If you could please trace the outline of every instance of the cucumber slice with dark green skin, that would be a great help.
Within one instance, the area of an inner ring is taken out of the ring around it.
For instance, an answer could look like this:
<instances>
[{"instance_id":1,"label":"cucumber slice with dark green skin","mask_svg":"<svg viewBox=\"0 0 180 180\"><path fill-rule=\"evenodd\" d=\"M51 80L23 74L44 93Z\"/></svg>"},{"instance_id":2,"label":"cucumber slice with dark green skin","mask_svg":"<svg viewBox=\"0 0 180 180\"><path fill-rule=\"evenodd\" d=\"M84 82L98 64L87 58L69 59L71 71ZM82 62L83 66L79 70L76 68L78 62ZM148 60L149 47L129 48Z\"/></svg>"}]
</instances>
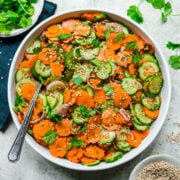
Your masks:
<instances>
[{"instance_id":1,"label":"cucumber slice with dark green skin","mask_svg":"<svg viewBox=\"0 0 180 180\"><path fill-rule=\"evenodd\" d=\"M142 63L138 69L139 75L139 77L143 80L145 80L148 76L153 75L159 72L159 67L157 63L151 62L144 62L146 63Z\"/></svg>"},{"instance_id":2,"label":"cucumber slice with dark green skin","mask_svg":"<svg viewBox=\"0 0 180 180\"><path fill-rule=\"evenodd\" d=\"M80 109L79 105L78 107L75 108L72 114L73 122L77 124L83 124L88 122L89 120L89 118L84 116L81 112Z\"/></svg>"},{"instance_id":3,"label":"cucumber slice with dark green skin","mask_svg":"<svg viewBox=\"0 0 180 180\"><path fill-rule=\"evenodd\" d=\"M84 80L82 81L85 82L87 81L87 77L89 73L90 69L88 66L89 65L78 65L80 66L76 66L75 69L74 73L72 78L80 77Z\"/></svg>"},{"instance_id":4,"label":"cucumber slice with dark green skin","mask_svg":"<svg viewBox=\"0 0 180 180\"><path fill-rule=\"evenodd\" d=\"M57 99L51 96L47 96L47 98L48 104L49 104L51 109L52 109L56 106L58 102Z\"/></svg>"},{"instance_id":5,"label":"cucumber slice with dark green skin","mask_svg":"<svg viewBox=\"0 0 180 180\"><path fill-rule=\"evenodd\" d=\"M121 151L116 151L112 153L111 156L110 156L107 158L105 160L106 163L111 163L116 161L121 158L122 158L123 154Z\"/></svg>"},{"instance_id":6,"label":"cucumber slice with dark green skin","mask_svg":"<svg viewBox=\"0 0 180 180\"><path fill-rule=\"evenodd\" d=\"M129 78L131 77L127 78L123 78L122 83L122 87L126 93L127 92L129 95L134 95L138 90L142 89L142 85L141 84L137 79L133 78Z\"/></svg>"},{"instance_id":7,"label":"cucumber slice with dark green skin","mask_svg":"<svg viewBox=\"0 0 180 180\"><path fill-rule=\"evenodd\" d=\"M146 125L150 125L153 121L154 120L146 116L142 106L139 104L134 104L133 107L134 112L135 116L138 120L139 121L143 124Z\"/></svg>"},{"instance_id":8,"label":"cucumber slice with dark green skin","mask_svg":"<svg viewBox=\"0 0 180 180\"><path fill-rule=\"evenodd\" d=\"M30 76L30 72L29 68L25 67L21 69L19 69L17 70L15 75L15 79L17 83L18 82L22 80L23 79L31 77Z\"/></svg>"},{"instance_id":9,"label":"cucumber slice with dark green skin","mask_svg":"<svg viewBox=\"0 0 180 180\"><path fill-rule=\"evenodd\" d=\"M111 64L112 68L112 70L110 76L113 76L115 73L115 71L117 68L116 64L110 61L109 63Z\"/></svg>"},{"instance_id":10,"label":"cucumber slice with dark green skin","mask_svg":"<svg viewBox=\"0 0 180 180\"><path fill-rule=\"evenodd\" d=\"M31 46L26 49L26 53L31 54L33 54L35 49L42 47L41 46L41 41L38 39L36 39L31 45Z\"/></svg>"},{"instance_id":11,"label":"cucumber slice with dark green skin","mask_svg":"<svg viewBox=\"0 0 180 180\"><path fill-rule=\"evenodd\" d=\"M101 21L108 18L108 16L106 14L102 13L98 15L93 18L93 22L96 22Z\"/></svg>"},{"instance_id":12,"label":"cucumber slice with dark green skin","mask_svg":"<svg viewBox=\"0 0 180 180\"><path fill-rule=\"evenodd\" d=\"M157 63L158 63L157 58L156 60L155 56L151 55L153 54L146 53L142 55L142 59L146 61L151 61Z\"/></svg>"},{"instance_id":13,"label":"cucumber slice with dark green skin","mask_svg":"<svg viewBox=\"0 0 180 180\"><path fill-rule=\"evenodd\" d=\"M112 67L110 63L108 62L109 63L104 64L106 63L102 63L101 66L95 68L95 72L97 76L101 79L103 79L103 80L108 78L110 75L112 71Z\"/></svg>"},{"instance_id":14,"label":"cucumber slice with dark green skin","mask_svg":"<svg viewBox=\"0 0 180 180\"><path fill-rule=\"evenodd\" d=\"M126 141L116 141L116 146L117 146L119 150L126 152L130 151L131 148L130 144Z\"/></svg>"},{"instance_id":15,"label":"cucumber slice with dark green skin","mask_svg":"<svg viewBox=\"0 0 180 180\"><path fill-rule=\"evenodd\" d=\"M157 75L155 76L154 76L150 82L148 84L147 89L150 94L154 95L158 95L160 92L162 88L163 82L163 80L161 76Z\"/></svg>"},{"instance_id":16,"label":"cucumber slice with dark green skin","mask_svg":"<svg viewBox=\"0 0 180 180\"><path fill-rule=\"evenodd\" d=\"M150 110L154 110L152 111L159 109L160 108L161 100L160 102L160 97L158 96L156 96L153 98L148 97L143 94L141 94L141 97L140 97L142 105Z\"/></svg>"},{"instance_id":17,"label":"cucumber slice with dark green skin","mask_svg":"<svg viewBox=\"0 0 180 180\"><path fill-rule=\"evenodd\" d=\"M93 88L89 86L85 86L83 89L88 92L88 93L91 97L92 99L94 96L94 92Z\"/></svg>"},{"instance_id":18,"label":"cucumber slice with dark green skin","mask_svg":"<svg viewBox=\"0 0 180 180\"><path fill-rule=\"evenodd\" d=\"M98 47L94 48L91 48L87 49L81 48L80 50L80 54L83 60L87 60L88 61L94 59L99 53L100 48Z\"/></svg>"},{"instance_id":19,"label":"cucumber slice with dark green skin","mask_svg":"<svg viewBox=\"0 0 180 180\"><path fill-rule=\"evenodd\" d=\"M139 124L134 121L133 122L133 126L134 126L136 130L140 131L144 131L143 132L147 130L149 127L150 126L146 125Z\"/></svg>"},{"instance_id":20,"label":"cucumber slice with dark green skin","mask_svg":"<svg viewBox=\"0 0 180 180\"><path fill-rule=\"evenodd\" d=\"M87 166L95 166L100 164L100 160L96 160L96 161L90 164L81 163L82 165Z\"/></svg>"},{"instance_id":21,"label":"cucumber slice with dark green skin","mask_svg":"<svg viewBox=\"0 0 180 180\"><path fill-rule=\"evenodd\" d=\"M37 75L39 75L43 78L47 78L51 76L51 68L50 67L45 65L46 64L42 64L44 63L39 60L37 60L34 64L34 68L33 69Z\"/></svg>"},{"instance_id":22,"label":"cucumber slice with dark green skin","mask_svg":"<svg viewBox=\"0 0 180 180\"><path fill-rule=\"evenodd\" d=\"M114 140L116 135L115 131L108 131L103 128L101 128L101 138L100 138L98 143L102 145L111 145L113 141Z\"/></svg>"}]
</instances>

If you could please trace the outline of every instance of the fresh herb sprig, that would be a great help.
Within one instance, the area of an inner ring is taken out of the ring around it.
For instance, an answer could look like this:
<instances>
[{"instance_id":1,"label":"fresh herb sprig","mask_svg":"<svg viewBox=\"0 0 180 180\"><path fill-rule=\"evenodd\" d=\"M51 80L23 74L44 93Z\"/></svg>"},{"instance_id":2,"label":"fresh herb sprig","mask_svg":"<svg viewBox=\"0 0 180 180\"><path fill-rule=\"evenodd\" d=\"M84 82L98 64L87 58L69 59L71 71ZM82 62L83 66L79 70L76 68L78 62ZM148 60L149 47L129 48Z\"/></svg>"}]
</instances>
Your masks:
<instances>
[{"instance_id":1,"label":"fresh herb sprig","mask_svg":"<svg viewBox=\"0 0 180 180\"><path fill-rule=\"evenodd\" d=\"M146 2L150 3L154 9L157 9L161 11L161 18L163 23L167 22L169 16L180 16L180 14L172 14L173 11L172 6L170 2L166 2L165 0L146 0ZM140 24L144 23L143 22L143 15L140 10L139 7L143 2L145 0L141 0L139 4L140 5L133 5L129 7L127 11L127 15L130 16L131 19Z\"/></svg>"},{"instance_id":2,"label":"fresh herb sprig","mask_svg":"<svg viewBox=\"0 0 180 180\"><path fill-rule=\"evenodd\" d=\"M36 0L9 0L8 2L4 0L1 0L0 3L0 33L8 35L12 32L12 30L16 29L30 27L28 26L32 25L32 16L34 15L34 11L35 11L33 6L32 3L36 3L38 1Z\"/></svg>"},{"instance_id":3,"label":"fresh herb sprig","mask_svg":"<svg viewBox=\"0 0 180 180\"><path fill-rule=\"evenodd\" d=\"M176 69L180 69L180 54L179 56L178 51L180 51L180 43L177 43L169 41L166 45L167 48L173 50L173 51L176 50L176 54L175 55L171 55L169 58L169 63L173 69L178 70Z\"/></svg>"}]
</instances>

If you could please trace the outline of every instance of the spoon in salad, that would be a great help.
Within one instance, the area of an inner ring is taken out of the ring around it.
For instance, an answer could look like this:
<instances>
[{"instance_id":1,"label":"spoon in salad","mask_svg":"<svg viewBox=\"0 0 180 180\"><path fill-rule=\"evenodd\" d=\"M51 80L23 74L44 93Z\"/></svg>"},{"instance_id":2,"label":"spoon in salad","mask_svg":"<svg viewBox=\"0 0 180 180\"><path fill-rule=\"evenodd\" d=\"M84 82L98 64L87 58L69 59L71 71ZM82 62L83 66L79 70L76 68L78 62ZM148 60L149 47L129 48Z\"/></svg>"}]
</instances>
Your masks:
<instances>
[{"instance_id":1,"label":"spoon in salad","mask_svg":"<svg viewBox=\"0 0 180 180\"><path fill-rule=\"evenodd\" d=\"M14 162L18 160L19 160L20 155L24 140L26 133L30 120L33 110L37 97L42 86L42 84L38 82L36 82L36 89L33 97L31 102L27 113L26 114L22 124L17 135L11 148L8 154L8 157L9 161Z\"/></svg>"}]
</instances>

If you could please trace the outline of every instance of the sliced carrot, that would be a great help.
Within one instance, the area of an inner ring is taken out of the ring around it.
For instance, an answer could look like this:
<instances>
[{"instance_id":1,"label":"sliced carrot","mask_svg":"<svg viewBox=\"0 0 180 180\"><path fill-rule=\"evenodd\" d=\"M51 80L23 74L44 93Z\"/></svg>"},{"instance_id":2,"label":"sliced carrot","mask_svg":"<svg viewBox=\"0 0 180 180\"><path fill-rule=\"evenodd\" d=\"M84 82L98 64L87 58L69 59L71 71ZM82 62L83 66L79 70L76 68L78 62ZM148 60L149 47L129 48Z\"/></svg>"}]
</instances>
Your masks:
<instances>
[{"instance_id":1,"label":"sliced carrot","mask_svg":"<svg viewBox=\"0 0 180 180\"><path fill-rule=\"evenodd\" d=\"M61 45L63 49L65 52L69 52L73 47L73 45L72 44L62 43L61 44Z\"/></svg>"},{"instance_id":2,"label":"sliced carrot","mask_svg":"<svg viewBox=\"0 0 180 180\"><path fill-rule=\"evenodd\" d=\"M73 31L74 29L74 27L75 25L80 23L80 20L78 19L70 19L66 20L62 22L62 26L63 28L67 28L68 30Z\"/></svg>"},{"instance_id":3,"label":"sliced carrot","mask_svg":"<svg viewBox=\"0 0 180 180\"><path fill-rule=\"evenodd\" d=\"M55 128L58 133L58 135L63 136L69 136L71 133L70 124L70 120L66 119L64 119L60 122L62 123L56 123Z\"/></svg>"},{"instance_id":4,"label":"sliced carrot","mask_svg":"<svg viewBox=\"0 0 180 180\"><path fill-rule=\"evenodd\" d=\"M25 54L25 56L28 60L33 61L37 60L38 59L38 55L30 54Z\"/></svg>"},{"instance_id":5,"label":"sliced carrot","mask_svg":"<svg viewBox=\"0 0 180 180\"><path fill-rule=\"evenodd\" d=\"M98 160L91 158L90 158L83 156L81 160L81 164L82 163L86 165L88 165L92 164Z\"/></svg>"},{"instance_id":6,"label":"sliced carrot","mask_svg":"<svg viewBox=\"0 0 180 180\"><path fill-rule=\"evenodd\" d=\"M142 91L140 90L135 94L137 95L135 95L138 102L140 102L140 97L142 93Z\"/></svg>"},{"instance_id":7,"label":"sliced carrot","mask_svg":"<svg viewBox=\"0 0 180 180\"><path fill-rule=\"evenodd\" d=\"M35 139L40 140L42 140L43 136L45 135L47 131L52 130L54 130L54 123L51 121L47 120L43 120L33 126L33 131Z\"/></svg>"},{"instance_id":8,"label":"sliced carrot","mask_svg":"<svg viewBox=\"0 0 180 180\"><path fill-rule=\"evenodd\" d=\"M105 36L105 25L101 24L99 25L97 25L96 28L96 35L100 38L104 38Z\"/></svg>"},{"instance_id":9,"label":"sliced carrot","mask_svg":"<svg viewBox=\"0 0 180 180\"><path fill-rule=\"evenodd\" d=\"M97 90L95 90L94 99L94 101L98 103L99 104L101 104L106 101L106 95L103 88Z\"/></svg>"},{"instance_id":10,"label":"sliced carrot","mask_svg":"<svg viewBox=\"0 0 180 180\"><path fill-rule=\"evenodd\" d=\"M144 107L144 111L147 116L153 119L157 119L159 115L159 110L154 110L154 111L147 109L149 108Z\"/></svg>"},{"instance_id":11,"label":"sliced carrot","mask_svg":"<svg viewBox=\"0 0 180 180\"><path fill-rule=\"evenodd\" d=\"M98 125L102 122L101 119L101 115L95 115L90 118L88 123L90 124L94 124Z\"/></svg>"},{"instance_id":12,"label":"sliced carrot","mask_svg":"<svg viewBox=\"0 0 180 180\"><path fill-rule=\"evenodd\" d=\"M65 156L67 152L67 150L70 145L70 138L60 137L57 139L56 139L54 143L49 145L49 149L51 154L55 157L59 157L61 158Z\"/></svg>"},{"instance_id":13,"label":"sliced carrot","mask_svg":"<svg viewBox=\"0 0 180 180\"><path fill-rule=\"evenodd\" d=\"M18 111L17 115L19 122L22 123L23 121L23 117L21 113L19 112Z\"/></svg>"},{"instance_id":14,"label":"sliced carrot","mask_svg":"<svg viewBox=\"0 0 180 180\"><path fill-rule=\"evenodd\" d=\"M75 92L76 100L77 98L76 103L77 105L86 106L88 108L90 108L94 106L94 101L91 97L86 91L82 90L79 90Z\"/></svg>"},{"instance_id":15,"label":"sliced carrot","mask_svg":"<svg viewBox=\"0 0 180 180\"><path fill-rule=\"evenodd\" d=\"M96 86L100 84L102 80L100 78L96 77L92 79L90 79L90 83L92 86Z\"/></svg>"},{"instance_id":16,"label":"sliced carrot","mask_svg":"<svg viewBox=\"0 0 180 180\"><path fill-rule=\"evenodd\" d=\"M38 119L39 117L39 112L40 114L43 110L43 101L42 100L38 98L36 101L33 111L32 118L31 116L32 121Z\"/></svg>"},{"instance_id":17,"label":"sliced carrot","mask_svg":"<svg viewBox=\"0 0 180 180\"><path fill-rule=\"evenodd\" d=\"M21 88L22 97L30 102L32 99L35 92L36 86L35 84L31 83L24 83Z\"/></svg>"},{"instance_id":18,"label":"sliced carrot","mask_svg":"<svg viewBox=\"0 0 180 180\"><path fill-rule=\"evenodd\" d=\"M149 127L146 131L142 132L139 133L142 135L142 139L143 139L149 135Z\"/></svg>"},{"instance_id":19,"label":"sliced carrot","mask_svg":"<svg viewBox=\"0 0 180 180\"><path fill-rule=\"evenodd\" d=\"M95 145L91 145L87 147L86 148L84 151L84 155L87 157L95 159L102 159L104 157L105 153L103 149Z\"/></svg>"},{"instance_id":20,"label":"sliced carrot","mask_svg":"<svg viewBox=\"0 0 180 180\"><path fill-rule=\"evenodd\" d=\"M103 125L111 127L112 126L116 123L116 112L112 109L107 109L107 110L103 112L102 117L102 123Z\"/></svg>"},{"instance_id":21,"label":"sliced carrot","mask_svg":"<svg viewBox=\"0 0 180 180\"><path fill-rule=\"evenodd\" d=\"M133 63L132 62L132 58L133 60L132 56L132 52L128 50L123 51L121 53L121 51L117 53L116 57L115 55L115 60L118 65L126 68L128 65L129 64Z\"/></svg>"},{"instance_id":22,"label":"sliced carrot","mask_svg":"<svg viewBox=\"0 0 180 180\"><path fill-rule=\"evenodd\" d=\"M108 159L112 154L114 152L111 151L109 152L107 152L109 153L105 155L103 159L104 160Z\"/></svg>"},{"instance_id":23,"label":"sliced carrot","mask_svg":"<svg viewBox=\"0 0 180 180\"><path fill-rule=\"evenodd\" d=\"M70 89L66 89L64 93L64 103L68 103L70 101L71 95L71 90Z\"/></svg>"},{"instance_id":24,"label":"sliced carrot","mask_svg":"<svg viewBox=\"0 0 180 180\"><path fill-rule=\"evenodd\" d=\"M128 67L129 73L132 75L134 75L136 71L135 66L134 64L130 64Z\"/></svg>"},{"instance_id":25,"label":"sliced carrot","mask_svg":"<svg viewBox=\"0 0 180 180\"><path fill-rule=\"evenodd\" d=\"M128 134L128 141L131 146L135 148L139 146L140 145L142 141L142 137L141 133L137 132L139 131L133 130L130 132L133 133L135 139L133 140L131 136Z\"/></svg>"},{"instance_id":26,"label":"sliced carrot","mask_svg":"<svg viewBox=\"0 0 180 180\"><path fill-rule=\"evenodd\" d=\"M48 65L57 59L57 55L56 51L54 51L50 48L43 48L41 52L40 52L38 57L40 61L41 60L44 64L48 64Z\"/></svg>"},{"instance_id":27,"label":"sliced carrot","mask_svg":"<svg viewBox=\"0 0 180 180\"><path fill-rule=\"evenodd\" d=\"M106 42L107 47L115 51L119 49L120 47L121 49L122 43L124 41L120 41L116 42L115 40L118 34L116 33L110 33L109 37Z\"/></svg>"},{"instance_id":28,"label":"sliced carrot","mask_svg":"<svg viewBox=\"0 0 180 180\"><path fill-rule=\"evenodd\" d=\"M62 72L64 71L64 66L62 64L56 63L51 63L50 66L54 76L62 76Z\"/></svg>"},{"instance_id":29,"label":"sliced carrot","mask_svg":"<svg viewBox=\"0 0 180 180\"><path fill-rule=\"evenodd\" d=\"M100 15L100 13L85 13L81 15L81 18L86 20L93 21L93 20L95 17Z\"/></svg>"},{"instance_id":30,"label":"sliced carrot","mask_svg":"<svg viewBox=\"0 0 180 180\"><path fill-rule=\"evenodd\" d=\"M117 124L127 124L127 122L126 122L121 114L117 114L115 118Z\"/></svg>"},{"instance_id":31,"label":"sliced carrot","mask_svg":"<svg viewBox=\"0 0 180 180\"><path fill-rule=\"evenodd\" d=\"M73 148L69 150L66 157L67 157L67 159L75 163L76 163L80 162L83 156L83 152L82 148L77 148L73 147Z\"/></svg>"},{"instance_id":32,"label":"sliced carrot","mask_svg":"<svg viewBox=\"0 0 180 180\"><path fill-rule=\"evenodd\" d=\"M84 25L81 23L77 24L74 28L74 34L78 36L87 36L89 34L90 30L90 26L86 25Z\"/></svg>"}]
</instances>

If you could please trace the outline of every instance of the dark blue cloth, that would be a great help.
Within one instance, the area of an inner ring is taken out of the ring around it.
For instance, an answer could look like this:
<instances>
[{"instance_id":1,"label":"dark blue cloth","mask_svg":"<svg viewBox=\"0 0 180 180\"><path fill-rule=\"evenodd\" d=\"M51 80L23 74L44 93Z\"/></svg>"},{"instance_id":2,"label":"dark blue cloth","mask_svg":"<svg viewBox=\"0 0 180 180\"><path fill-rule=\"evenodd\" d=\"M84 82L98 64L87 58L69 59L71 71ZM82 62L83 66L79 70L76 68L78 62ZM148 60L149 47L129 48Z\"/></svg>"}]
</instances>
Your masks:
<instances>
[{"instance_id":1,"label":"dark blue cloth","mask_svg":"<svg viewBox=\"0 0 180 180\"><path fill-rule=\"evenodd\" d=\"M0 129L2 132L5 128L9 119L10 119L9 116L10 115L9 110L7 98L7 85L9 70L13 57L19 45L23 39L30 30L29 31L22 34L16 37L8 38L0 38ZM36 24L40 23L40 22L49 17L53 15L56 9L57 5L53 3L45 1L44 7L42 13L39 18Z\"/></svg>"}]
</instances>

